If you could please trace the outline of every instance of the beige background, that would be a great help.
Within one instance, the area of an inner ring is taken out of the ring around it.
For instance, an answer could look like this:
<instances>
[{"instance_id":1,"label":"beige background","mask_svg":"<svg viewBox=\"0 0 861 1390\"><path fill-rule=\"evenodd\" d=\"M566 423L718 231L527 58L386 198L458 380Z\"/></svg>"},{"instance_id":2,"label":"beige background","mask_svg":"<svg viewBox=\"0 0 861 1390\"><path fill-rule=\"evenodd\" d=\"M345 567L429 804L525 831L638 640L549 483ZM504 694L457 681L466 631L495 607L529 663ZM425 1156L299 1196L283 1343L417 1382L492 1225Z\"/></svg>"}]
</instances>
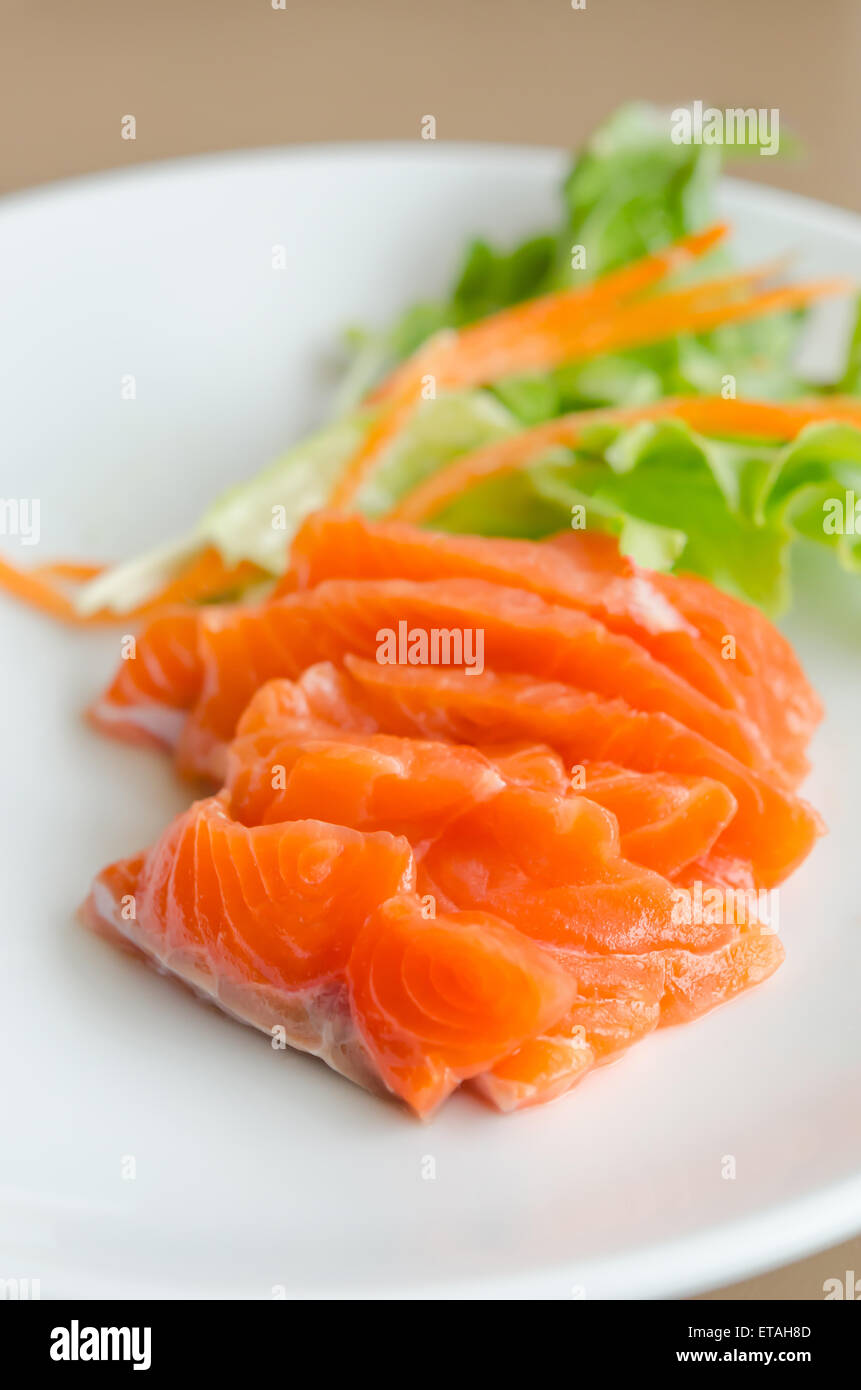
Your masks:
<instances>
[{"instance_id":1,"label":"beige background","mask_svg":"<svg viewBox=\"0 0 861 1390\"><path fill-rule=\"evenodd\" d=\"M718 106L779 107L782 128L793 127L805 140L808 155L797 163L758 157L748 167L750 175L861 210L861 183L856 152L861 119L861 4L856 0L586 0L587 9L573 12L570 0L288 0L277 12L267 0L0 0L0 41L0 191L97 169L203 151L303 141L416 137L422 114L437 116L439 138L573 144L619 102L639 96L674 105L697 98ZM120 119L125 113L137 116L137 141L120 140Z\"/></svg>"},{"instance_id":2,"label":"beige background","mask_svg":"<svg viewBox=\"0 0 861 1390\"><path fill-rule=\"evenodd\" d=\"M269 0L0 0L0 193L92 171L207 151L308 141L417 138L422 115L436 116L438 138L574 145L619 102L637 97L674 105L696 99L718 106L778 107L782 131L792 128L806 146L805 156L792 160L753 157L736 172L861 210L861 175L857 154L861 117L861 0L586 0L586 10L573 11L570 0L284 0L285 10L274 10ZM709 1297L820 1299L825 1279L861 1270L861 1240ZM137 119L136 141L120 139L121 118L130 113Z\"/></svg>"}]
</instances>

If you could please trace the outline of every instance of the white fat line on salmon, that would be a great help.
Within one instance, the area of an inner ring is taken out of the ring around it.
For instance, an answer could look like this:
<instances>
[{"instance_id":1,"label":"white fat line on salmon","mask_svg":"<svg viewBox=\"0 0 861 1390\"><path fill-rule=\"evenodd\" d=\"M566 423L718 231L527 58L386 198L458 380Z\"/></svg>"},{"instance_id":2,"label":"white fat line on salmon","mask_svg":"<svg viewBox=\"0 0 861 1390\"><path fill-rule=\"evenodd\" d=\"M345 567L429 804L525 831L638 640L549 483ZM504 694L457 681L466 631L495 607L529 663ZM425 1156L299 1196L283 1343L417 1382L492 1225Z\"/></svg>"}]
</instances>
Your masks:
<instances>
[{"instance_id":1,"label":"white fat line on salmon","mask_svg":"<svg viewBox=\"0 0 861 1390\"><path fill-rule=\"evenodd\" d=\"M468 675L482 674L484 667L484 628L421 629L410 629L406 620L400 620L396 629L386 628L376 631L376 660L378 664L447 666L462 667Z\"/></svg>"},{"instance_id":2,"label":"white fat line on salmon","mask_svg":"<svg viewBox=\"0 0 861 1390\"><path fill-rule=\"evenodd\" d=\"M40 499L17 498L0 498L0 535L19 537L22 545L37 545L40 539Z\"/></svg>"},{"instance_id":3,"label":"white fat line on salmon","mask_svg":"<svg viewBox=\"0 0 861 1390\"><path fill-rule=\"evenodd\" d=\"M672 889L673 900L672 921L674 925L691 925L716 924L756 926L760 934L776 935L779 931L780 912L779 907L779 889L724 888L705 885L698 880L688 887Z\"/></svg>"}]
</instances>

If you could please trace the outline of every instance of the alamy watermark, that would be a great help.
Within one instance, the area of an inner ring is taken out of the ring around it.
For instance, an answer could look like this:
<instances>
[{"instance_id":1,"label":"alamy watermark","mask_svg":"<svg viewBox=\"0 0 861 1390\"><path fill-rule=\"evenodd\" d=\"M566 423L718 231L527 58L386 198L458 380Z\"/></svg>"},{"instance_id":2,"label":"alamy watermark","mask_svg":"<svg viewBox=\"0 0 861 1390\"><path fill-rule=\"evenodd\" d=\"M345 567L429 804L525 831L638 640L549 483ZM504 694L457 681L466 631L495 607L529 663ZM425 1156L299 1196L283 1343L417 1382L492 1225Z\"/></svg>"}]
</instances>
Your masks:
<instances>
[{"instance_id":1,"label":"alamy watermark","mask_svg":"<svg viewBox=\"0 0 861 1390\"><path fill-rule=\"evenodd\" d=\"M695 101L691 106L674 109L671 113L671 141L678 145L685 144L758 147L760 154L769 156L777 153L780 145L779 126L779 110L775 108L723 108L705 107L701 101Z\"/></svg>"},{"instance_id":2,"label":"alamy watermark","mask_svg":"<svg viewBox=\"0 0 861 1390\"><path fill-rule=\"evenodd\" d=\"M778 890L724 887L704 884L698 880L687 886L672 889L673 905L671 917L673 924L686 926L710 924L756 927L763 934L776 934L779 930L780 915Z\"/></svg>"},{"instance_id":3,"label":"alamy watermark","mask_svg":"<svg viewBox=\"0 0 861 1390\"><path fill-rule=\"evenodd\" d=\"M396 628L379 629L376 634L376 659L379 664L437 666L464 668L467 675L478 675L484 671L484 630L480 628L410 628L406 620L400 620Z\"/></svg>"},{"instance_id":4,"label":"alamy watermark","mask_svg":"<svg viewBox=\"0 0 861 1390\"><path fill-rule=\"evenodd\" d=\"M40 500L32 498L0 498L0 535L18 537L23 545L37 545L40 539Z\"/></svg>"}]
</instances>

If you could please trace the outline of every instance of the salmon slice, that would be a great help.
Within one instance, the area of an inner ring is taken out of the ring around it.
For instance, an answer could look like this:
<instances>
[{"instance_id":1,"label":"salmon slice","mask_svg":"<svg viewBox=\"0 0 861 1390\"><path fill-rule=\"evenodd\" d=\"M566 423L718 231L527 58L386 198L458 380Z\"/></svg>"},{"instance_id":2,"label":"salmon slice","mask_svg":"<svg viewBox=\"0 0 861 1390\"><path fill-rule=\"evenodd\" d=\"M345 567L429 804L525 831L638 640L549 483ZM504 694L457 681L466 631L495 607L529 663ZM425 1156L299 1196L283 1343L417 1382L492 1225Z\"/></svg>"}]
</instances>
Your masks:
<instances>
[{"instance_id":1,"label":"salmon slice","mask_svg":"<svg viewBox=\"0 0 861 1390\"><path fill-rule=\"evenodd\" d=\"M199 696L203 672L197 646L199 619L195 609L170 609L150 620L139 637L134 639L108 688L93 704L88 712L91 722L102 732L127 740L173 749L178 742L189 711Z\"/></svg>"},{"instance_id":2,"label":"salmon slice","mask_svg":"<svg viewBox=\"0 0 861 1390\"><path fill-rule=\"evenodd\" d=\"M710 917L733 927L732 939L714 951L696 957L687 950L671 950L661 953L665 969L665 986L661 1010L661 1026L689 1021L707 1012L770 976L784 960L784 949L775 929L772 904L764 900L769 896L758 890L752 866L743 860L709 854L701 861L688 865L675 881L690 894L689 915Z\"/></svg>"},{"instance_id":3,"label":"salmon slice","mask_svg":"<svg viewBox=\"0 0 861 1390\"><path fill-rule=\"evenodd\" d=\"M738 712L721 708L627 637L613 633L585 611L550 604L534 594L478 580L456 579L423 583L398 580L331 580L310 591L291 593L262 607L221 612L201 611L194 625L185 614L182 632L196 676L167 691L164 700L174 722L179 708L194 706L178 740L178 761L182 771L219 777L223 769L223 752L242 710L260 685L274 676L296 677L307 666L321 660L339 661L347 654L376 656L381 633L431 644L440 633L447 648L450 641L481 641L488 664L496 671L517 671L561 680L606 697L623 697L633 709L665 712L754 768L770 767L770 757L758 730ZM158 629L159 649L154 651L147 628L138 640L136 664L159 666L163 632ZM113 686L95 708L95 717L107 725L115 702ZM154 706L147 691L143 716L152 723ZM129 698L123 699L123 719L131 719Z\"/></svg>"},{"instance_id":4,"label":"salmon slice","mask_svg":"<svg viewBox=\"0 0 861 1390\"><path fill-rule=\"evenodd\" d=\"M574 769L567 769L561 757L547 746L522 744L509 748L486 745L482 750L509 782L551 792L557 795L581 794L612 812L619 825L622 856L670 878L687 865L706 855L737 812L737 801L723 783L712 778L662 772L639 772L610 763L586 762Z\"/></svg>"},{"instance_id":5,"label":"salmon slice","mask_svg":"<svg viewBox=\"0 0 861 1390\"><path fill-rule=\"evenodd\" d=\"M211 751L229 740L243 708L263 680L277 676L297 677L306 666L321 660L341 661L345 655L376 656L383 633L394 643L416 641L430 647L435 635L483 642L487 663L496 671L512 671L558 679L604 697L623 697L632 709L667 713L751 766L762 767L768 763L755 729L736 713L720 709L629 639L615 635L584 613L547 604L537 596L475 580L431 582L334 580L215 624L203 617L198 641L204 668L201 692L182 743L183 761L192 766L211 761ZM480 667L475 663L473 678L479 685Z\"/></svg>"},{"instance_id":6,"label":"salmon slice","mask_svg":"<svg viewBox=\"0 0 861 1390\"><path fill-rule=\"evenodd\" d=\"M770 745L790 785L796 786L810 768L804 751L823 714L823 705L809 683L789 642L760 611L693 575L644 572L619 551L614 539L596 532L558 534L542 543L544 547L566 555L571 567L594 583L634 579L646 574L652 587L671 605L694 635L693 647L705 656L711 667L717 658L725 682L731 682L750 718L768 734ZM674 666L680 649L689 650L690 640L668 630L647 643L655 656ZM734 654L726 657L728 636L734 640Z\"/></svg>"},{"instance_id":7,"label":"salmon slice","mask_svg":"<svg viewBox=\"0 0 861 1390\"><path fill-rule=\"evenodd\" d=\"M529 541L435 531L393 521L374 521L357 514L318 512L308 517L292 541L289 569L275 591L274 598L299 589L310 589L329 579L403 579L417 581L470 578L525 590L556 604L569 604L597 616L606 626L631 634L643 632L694 631L650 582L646 572L634 577L622 571L616 576L571 565L561 551Z\"/></svg>"},{"instance_id":8,"label":"salmon slice","mask_svg":"<svg viewBox=\"0 0 861 1390\"><path fill-rule=\"evenodd\" d=\"M658 1028L690 1022L767 979L781 964L785 953L778 937L746 932L716 951L702 954L678 950L656 953L653 959L661 964L665 982L661 996L644 989L638 994L614 994L575 1002L565 1017L547 1033L529 1040L471 1082L472 1087L504 1113L548 1102L570 1091L596 1066L609 1061Z\"/></svg>"},{"instance_id":9,"label":"salmon slice","mask_svg":"<svg viewBox=\"0 0 861 1390\"><path fill-rule=\"evenodd\" d=\"M595 1065L595 1054L579 1023L568 1026L563 1021L548 1033L527 1040L518 1048L471 1081L470 1087L504 1114L552 1101L569 1092Z\"/></svg>"},{"instance_id":10,"label":"salmon slice","mask_svg":"<svg viewBox=\"0 0 861 1390\"><path fill-rule=\"evenodd\" d=\"M357 1036L349 1013L344 972L353 944L365 919L389 896L413 889L415 864L407 841L383 832L368 835L326 823L308 820L249 829L232 821L219 797L197 802L175 820L149 852L107 867L96 879L82 914L89 926L134 946L159 967L177 976L231 1014L267 1032L279 1028L288 1044L323 1057L329 1065L365 1085L380 1087L375 1071Z\"/></svg>"},{"instance_id":11,"label":"salmon slice","mask_svg":"<svg viewBox=\"0 0 861 1390\"><path fill-rule=\"evenodd\" d=\"M472 1083L474 1088L501 1110L509 1111L547 1102L568 1091L596 1066L614 1058L655 1029L694 1020L768 978L781 964L785 953L777 935L749 922L736 923L730 900L730 910L719 918L732 930L732 939L706 953L673 948L638 956L555 953L577 983L577 998L568 1012L547 1034L531 1039ZM682 880L690 886L701 875L703 887L752 891L754 882L750 864L709 855L701 864L689 867Z\"/></svg>"},{"instance_id":12,"label":"salmon slice","mask_svg":"<svg viewBox=\"0 0 861 1390\"><path fill-rule=\"evenodd\" d=\"M583 796L564 800L547 793L509 785L485 802L465 812L425 849L418 864L418 892L433 896L442 909L485 910L504 917L526 935L548 946L566 950L639 953L677 944L701 951L726 939L729 933L719 924L674 922L674 888L665 878L620 857L617 822L605 809Z\"/></svg>"},{"instance_id":13,"label":"salmon slice","mask_svg":"<svg viewBox=\"0 0 861 1390\"><path fill-rule=\"evenodd\" d=\"M469 747L394 736L329 732L325 738L299 729L290 733L281 726L268 733L244 735L234 740L229 752L226 784L231 815L249 826L302 818L329 818L342 825L361 830L385 829L408 838L415 845L439 833L469 805L478 805L506 785L502 776L480 752Z\"/></svg>"},{"instance_id":14,"label":"salmon slice","mask_svg":"<svg viewBox=\"0 0 861 1390\"><path fill-rule=\"evenodd\" d=\"M804 747L821 716L821 706L791 649L764 616L696 579L650 573L619 553L615 539L592 532L571 532L546 543L431 531L398 522L374 522L357 515L321 512L311 515L293 541L289 574L282 580L280 592L312 587L330 578L426 580L463 577L516 586L554 604L583 609L613 631L631 637L683 679L721 707L746 713L759 727L775 759L793 785L806 768ZM762 671L775 671L780 685L779 696L763 699ZM728 659L724 639L733 634L743 651Z\"/></svg>"},{"instance_id":15,"label":"salmon slice","mask_svg":"<svg viewBox=\"0 0 861 1390\"><path fill-rule=\"evenodd\" d=\"M573 1000L573 980L548 954L503 921L482 913L459 913L426 918L413 895L384 902L358 934L347 969L352 1015L358 1032L386 1085L422 1117L430 1115L460 1083L484 1071L532 1036L541 1034L565 1013Z\"/></svg>"},{"instance_id":16,"label":"salmon slice","mask_svg":"<svg viewBox=\"0 0 861 1390\"><path fill-rule=\"evenodd\" d=\"M576 984L577 997L564 1017L545 1034L526 1042L471 1083L481 1095L505 1112L542 1104L566 1093L596 1066L605 1063L652 1032L659 1025L665 976L664 962L660 952L639 957L567 954L558 956Z\"/></svg>"},{"instance_id":17,"label":"salmon slice","mask_svg":"<svg viewBox=\"0 0 861 1390\"><path fill-rule=\"evenodd\" d=\"M463 1082L503 1112L551 1100L661 1026L692 1020L769 976L784 957L767 893L805 857L823 827L794 791L820 707L788 645L762 616L689 576L649 575L620 555L614 541L584 533L540 544L446 535L353 517L317 515L301 528L278 596L263 605L164 611L123 648L124 661L90 716L107 731L172 747L179 770L225 785L174 820L151 849L105 868L82 911L87 923L283 1044L311 1052L363 1085L397 1096L425 1117Z\"/></svg>"},{"instance_id":18,"label":"salmon slice","mask_svg":"<svg viewBox=\"0 0 861 1390\"><path fill-rule=\"evenodd\" d=\"M734 940L704 956L695 955L690 951L666 951L666 990L661 1007L661 1028L676 1023L688 1023L765 980L782 964L784 956L783 943L778 936L763 930L741 931Z\"/></svg>"},{"instance_id":19,"label":"salmon slice","mask_svg":"<svg viewBox=\"0 0 861 1390\"><path fill-rule=\"evenodd\" d=\"M660 1025L665 1026L691 1021L766 979L779 967L786 955L778 935L753 929L739 932L735 939L713 952L699 955L683 950L665 952L666 976L666 991L662 1002Z\"/></svg>"},{"instance_id":20,"label":"salmon slice","mask_svg":"<svg viewBox=\"0 0 861 1390\"><path fill-rule=\"evenodd\" d=\"M509 858L507 879L487 898L452 885L452 872L463 872L462 855L468 852L473 872L488 893L488 864L506 858L506 843L494 838L498 826L523 852L531 872L518 878L519 894L541 911L553 895L557 914L564 913L564 935L545 938L595 946L595 936L578 937L585 923L612 917L614 933L629 932L628 950L646 921L651 928L662 912L666 932L673 901L671 886L621 860L616 821L587 798L565 799L566 793L527 790L516 782L506 783L503 768L519 762L517 754L509 754L496 766L471 747L383 735L347 734L327 739L306 736L300 728L285 734L281 723L268 734L241 735L230 748L226 789L230 814L249 826L324 815L358 830L385 829L408 838L418 854L422 892L443 895L447 907L487 907L503 915L524 930L514 890L515 871ZM541 859L535 861L533 835L540 841ZM479 851L474 838L476 826L484 837ZM562 764L546 749L547 759ZM508 785L516 796L504 796ZM487 804L501 797L499 807Z\"/></svg>"},{"instance_id":21,"label":"salmon slice","mask_svg":"<svg viewBox=\"0 0 861 1390\"><path fill-rule=\"evenodd\" d=\"M558 799L581 794L612 812L620 827L622 856L668 877L707 853L735 813L736 801L723 785L711 779L631 772L609 764L587 764L578 770L586 782L575 785L560 756L546 745L468 746L340 728L311 713L300 684L282 680L262 686L245 711L229 751L226 784L231 815L248 825L327 815L339 823L363 830L384 828L409 838L414 846L436 835L468 806L480 804L508 784L545 792ZM341 708L341 716L349 722L350 712Z\"/></svg>"},{"instance_id":22,"label":"salmon slice","mask_svg":"<svg viewBox=\"0 0 861 1390\"><path fill-rule=\"evenodd\" d=\"M612 812L619 823L622 852L626 857L669 878L692 862L706 855L736 815L739 803L723 783L713 778L662 772L638 772L611 764L586 762L583 767L585 781L582 793Z\"/></svg>"},{"instance_id":23,"label":"salmon slice","mask_svg":"<svg viewBox=\"0 0 861 1390\"><path fill-rule=\"evenodd\" d=\"M782 881L808 855L823 827L813 808L779 784L756 773L667 715L633 711L620 701L601 701L557 682L538 682L523 676L486 673L479 682L457 671L386 666L347 656L344 666L354 681L359 705L391 729L464 742L486 743L490 729L498 739L540 739L557 750L568 763L611 762L641 772L664 772L709 778L723 783L737 802L736 814L714 844L721 853L751 860L759 884L768 888ZM338 686L342 700L349 688L343 679Z\"/></svg>"}]
</instances>

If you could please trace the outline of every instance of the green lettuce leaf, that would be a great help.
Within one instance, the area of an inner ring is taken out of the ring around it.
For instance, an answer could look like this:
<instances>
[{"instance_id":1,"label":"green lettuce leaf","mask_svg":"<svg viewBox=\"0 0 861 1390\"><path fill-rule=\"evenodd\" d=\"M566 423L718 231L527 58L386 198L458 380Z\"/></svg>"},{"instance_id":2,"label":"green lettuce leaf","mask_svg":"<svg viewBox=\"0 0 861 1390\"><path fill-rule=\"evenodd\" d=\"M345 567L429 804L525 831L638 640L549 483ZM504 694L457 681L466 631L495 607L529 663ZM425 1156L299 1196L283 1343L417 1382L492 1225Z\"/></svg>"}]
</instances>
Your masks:
<instances>
[{"instance_id":1,"label":"green lettuce leaf","mask_svg":"<svg viewBox=\"0 0 861 1390\"><path fill-rule=\"evenodd\" d=\"M78 601L84 613L106 607L125 612L158 592L200 549L214 544L228 564L250 559L268 576L282 572L291 536L306 515L321 505L367 428L373 412L358 405L374 382L441 328L456 328L538 294L591 280L713 220L720 151L714 146L676 145L669 139L669 113L639 103L616 111L576 156L562 190L558 225L505 249L477 239L469 246L449 294L436 301L419 301L382 331L350 330L353 362L340 391L334 422L292 448L259 475L218 499L189 534L107 573L83 588ZM538 537L571 525L573 516L619 537L620 546L646 566L689 569L774 612L788 602L788 550L795 536L829 547L846 567L860 568L853 496L861 494L859 432L834 425L813 427L786 449L707 440L677 422L593 430L576 452L555 449L528 471L494 479L468 490L433 521L439 527L485 534ZM358 506L371 517L382 514L409 489L460 454L564 413L598 407L640 405L671 395L727 394L787 400L809 390L791 368L803 315L796 312L717 330L495 382L488 389L453 393L424 404L359 494ZM845 372L838 391L861 392L861 311ZM708 268L726 260L716 251Z\"/></svg>"}]
</instances>

